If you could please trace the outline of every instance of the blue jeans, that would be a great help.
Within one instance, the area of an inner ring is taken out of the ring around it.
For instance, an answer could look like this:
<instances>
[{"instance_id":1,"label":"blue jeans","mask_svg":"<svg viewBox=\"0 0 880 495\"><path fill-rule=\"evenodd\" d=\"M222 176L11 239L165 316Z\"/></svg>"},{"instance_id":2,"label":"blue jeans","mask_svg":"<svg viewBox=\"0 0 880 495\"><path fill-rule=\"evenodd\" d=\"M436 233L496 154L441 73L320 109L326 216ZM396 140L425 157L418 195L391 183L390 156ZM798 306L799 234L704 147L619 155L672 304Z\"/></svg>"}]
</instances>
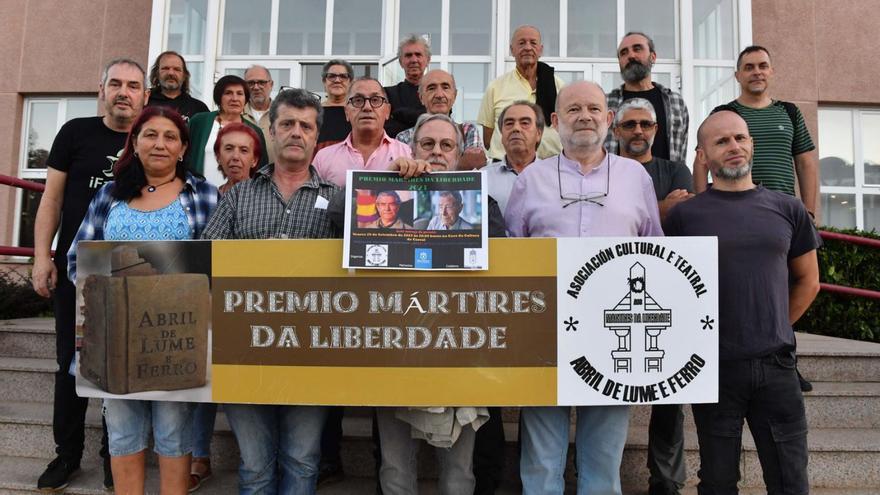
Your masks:
<instances>
[{"instance_id":1,"label":"blue jeans","mask_svg":"<svg viewBox=\"0 0 880 495\"><path fill-rule=\"evenodd\" d=\"M621 494L620 476L619 471L628 428L629 406L592 406L588 407L577 407L577 421L576 438L578 481L577 495L597 494L606 495ZM523 431L521 438L522 448L520 468L524 494L562 494L564 490L564 476L569 438L570 407L535 407L521 409Z\"/></svg>"},{"instance_id":2,"label":"blue jeans","mask_svg":"<svg viewBox=\"0 0 880 495\"><path fill-rule=\"evenodd\" d=\"M193 415L193 424L192 428L193 434L193 457L208 458L212 457L210 448L214 430L217 408L217 403L197 403Z\"/></svg>"},{"instance_id":3,"label":"blue jeans","mask_svg":"<svg viewBox=\"0 0 880 495\"><path fill-rule=\"evenodd\" d=\"M167 457L177 457L189 454L192 449L192 433L191 429L193 404L182 402L114 399L104 399L104 414L108 431L110 455L114 457L135 454L147 448L151 430L154 438L154 451L159 455Z\"/></svg>"},{"instance_id":4,"label":"blue jeans","mask_svg":"<svg viewBox=\"0 0 880 495\"><path fill-rule=\"evenodd\" d=\"M327 411L327 407L235 404L224 404L224 410L242 453L239 469L239 494L273 495L277 493L315 495L320 453L320 438Z\"/></svg>"}]
</instances>

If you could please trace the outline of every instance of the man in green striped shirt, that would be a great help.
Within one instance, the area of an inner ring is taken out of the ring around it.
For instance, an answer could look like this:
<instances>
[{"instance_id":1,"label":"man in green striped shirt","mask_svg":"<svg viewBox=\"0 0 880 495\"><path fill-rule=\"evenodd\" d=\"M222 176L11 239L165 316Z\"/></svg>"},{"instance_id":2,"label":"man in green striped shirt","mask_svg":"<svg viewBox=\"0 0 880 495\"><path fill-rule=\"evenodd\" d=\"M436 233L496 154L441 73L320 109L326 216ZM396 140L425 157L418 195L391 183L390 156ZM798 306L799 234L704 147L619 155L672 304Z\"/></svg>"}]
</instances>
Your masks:
<instances>
[{"instance_id":1,"label":"man in green striped shirt","mask_svg":"<svg viewBox=\"0 0 880 495\"><path fill-rule=\"evenodd\" d=\"M769 52L765 47L749 46L740 53L735 76L741 87L741 96L724 107L735 110L747 123L754 142L753 180L767 188L795 196L795 174L801 199L812 218L817 208L818 186L818 162L814 145L801 113L794 104L772 99L770 95L770 86L774 73ZM706 189L708 171L705 164L697 162L694 166L694 186L698 193Z\"/></svg>"}]
</instances>

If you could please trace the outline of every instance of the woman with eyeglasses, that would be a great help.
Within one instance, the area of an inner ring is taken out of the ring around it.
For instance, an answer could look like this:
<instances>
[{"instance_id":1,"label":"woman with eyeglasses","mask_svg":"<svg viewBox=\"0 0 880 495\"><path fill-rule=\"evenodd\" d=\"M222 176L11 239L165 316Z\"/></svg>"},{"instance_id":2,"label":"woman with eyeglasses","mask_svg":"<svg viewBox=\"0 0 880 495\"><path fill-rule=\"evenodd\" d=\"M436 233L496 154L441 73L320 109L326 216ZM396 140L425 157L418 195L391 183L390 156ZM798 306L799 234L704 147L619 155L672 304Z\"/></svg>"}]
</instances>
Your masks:
<instances>
[{"instance_id":1,"label":"woman with eyeglasses","mask_svg":"<svg viewBox=\"0 0 880 495\"><path fill-rule=\"evenodd\" d=\"M218 107L216 111L195 114L189 121L189 128L191 136L191 166L196 173L203 174L208 182L218 187L225 182L214 153L214 144L221 128L226 125L233 123L243 123L254 129L260 139L261 152L261 158L258 164L258 168L268 163L265 138L260 127L243 117L245 106L250 100L250 94L245 80L235 75L228 75L219 79L215 85L213 93L213 100Z\"/></svg>"},{"instance_id":2,"label":"woman with eyeglasses","mask_svg":"<svg viewBox=\"0 0 880 495\"><path fill-rule=\"evenodd\" d=\"M327 62L322 68L322 80L327 97L322 104L324 108L323 121L315 152L327 146L343 141L351 131L351 126L345 116L345 106L347 94L354 77L354 71L352 65L344 60L335 59Z\"/></svg>"}]
</instances>

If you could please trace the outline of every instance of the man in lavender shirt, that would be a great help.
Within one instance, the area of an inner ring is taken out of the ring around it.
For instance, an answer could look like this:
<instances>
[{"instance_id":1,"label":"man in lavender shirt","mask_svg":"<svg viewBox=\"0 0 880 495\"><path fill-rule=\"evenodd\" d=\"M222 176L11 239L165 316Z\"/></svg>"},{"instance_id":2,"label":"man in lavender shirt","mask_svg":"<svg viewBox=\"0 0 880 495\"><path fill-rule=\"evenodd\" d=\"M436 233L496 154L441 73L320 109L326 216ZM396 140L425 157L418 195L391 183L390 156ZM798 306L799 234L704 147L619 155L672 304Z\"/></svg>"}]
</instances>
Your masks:
<instances>
[{"instance_id":1,"label":"man in lavender shirt","mask_svg":"<svg viewBox=\"0 0 880 495\"><path fill-rule=\"evenodd\" d=\"M352 131L344 141L324 148L317 152L312 162L320 177L341 187L345 187L347 169L385 171L395 159L400 157L411 158L412 152L409 146L388 136L384 129L385 122L389 117L391 110L385 90L377 80L367 77L362 77L355 80L349 89L345 110L346 119L351 123Z\"/></svg>"},{"instance_id":2,"label":"man in lavender shirt","mask_svg":"<svg viewBox=\"0 0 880 495\"><path fill-rule=\"evenodd\" d=\"M639 162L608 153L602 147L614 114L608 110L604 91L594 82L582 81L563 88L557 98L555 111L551 117L552 126L558 130L563 147L563 154L535 162L522 172L513 186L505 214L509 234L514 237L659 236L663 236L655 193L650 177ZM577 450L578 494L621 494L619 470L627 432L629 413L628 406L577 407L576 446ZM524 494L562 494L564 489L563 476L568 445L570 407L536 407L522 409L522 452L520 468Z\"/></svg>"}]
</instances>

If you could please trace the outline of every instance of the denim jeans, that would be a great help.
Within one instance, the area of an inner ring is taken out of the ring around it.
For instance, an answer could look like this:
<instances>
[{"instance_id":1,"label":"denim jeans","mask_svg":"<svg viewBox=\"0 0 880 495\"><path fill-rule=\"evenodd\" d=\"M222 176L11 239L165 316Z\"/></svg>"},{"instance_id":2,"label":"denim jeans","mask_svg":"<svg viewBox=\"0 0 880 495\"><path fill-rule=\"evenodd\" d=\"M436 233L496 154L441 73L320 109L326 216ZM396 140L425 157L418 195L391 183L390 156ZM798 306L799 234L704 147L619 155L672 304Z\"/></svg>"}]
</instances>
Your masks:
<instances>
[{"instance_id":1,"label":"denim jeans","mask_svg":"<svg viewBox=\"0 0 880 495\"><path fill-rule=\"evenodd\" d=\"M224 410L242 453L239 469L239 494L273 495L277 493L286 494L308 495L315 494L320 454L320 438L327 411L327 407L236 404L224 404Z\"/></svg>"},{"instance_id":2,"label":"denim jeans","mask_svg":"<svg viewBox=\"0 0 880 495\"><path fill-rule=\"evenodd\" d=\"M420 441L411 437L411 425L395 417L395 407L379 407L377 411L382 460L379 477L383 495L405 495L418 493L417 478L417 459ZM450 495L473 494L475 485L472 461L476 433L471 426L465 426L453 446L449 449L434 447L439 462L440 470L438 485L440 495Z\"/></svg>"},{"instance_id":3,"label":"denim jeans","mask_svg":"<svg viewBox=\"0 0 880 495\"><path fill-rule=\"evenodd\" d=\"M217 408L217 403L199 403L195 405L192 428L193 434L193 457L210 458L211 454L210 448L214 430Z\"/></svg>"},{"instance_id":4,"label":"denim jeans","mask_svg":"<svg viewBox=\"0 0 880 495\"><path fill-rule=\"evenodd\" d=\"M147 448L151 430L154 440L154 451L161 456L177 457L189 454L192 449L192 418L193 404L182 402L111 399L104 399L104 414L108 430L110 455L115 457L128 455L140 452Z\"/></svg>"},{"instance_id":5,"label":"denim jeans","mask_svg":"<svg viewBox=\"0 0 880 495\"><path fill-rule=\"evenodd\" d=\"M628 428L629 406L591 406L577 408L577 420L576 439L578 479L577 495L597 494L606 495L621 495L620 466ZM550 494L562 494L564 490L564 476L569 438L570 407L535 407L522 409L521 413L523 429L521 438L522 446L520 465L523 493L527 495Z\"/></svg>"},{"instance_id":6,"label":"denim jeans","mask_svg":"<svg viewBox=\"0 0 880 495\"><path fill-rule=\"evenodd\" d=\"M803 397L795 369L794 353L784 352L761 358L740 360L722 360L719 367L719 402L715 404L696 404L692 406L699 441L701 465L698 474L700 480L697 491L702 495L713 494L736 494L742 441L743 419L747 420L757 449L768 494L807 494L809 490L807 471L807 426Z\"/></svg>"}]
</instances>

